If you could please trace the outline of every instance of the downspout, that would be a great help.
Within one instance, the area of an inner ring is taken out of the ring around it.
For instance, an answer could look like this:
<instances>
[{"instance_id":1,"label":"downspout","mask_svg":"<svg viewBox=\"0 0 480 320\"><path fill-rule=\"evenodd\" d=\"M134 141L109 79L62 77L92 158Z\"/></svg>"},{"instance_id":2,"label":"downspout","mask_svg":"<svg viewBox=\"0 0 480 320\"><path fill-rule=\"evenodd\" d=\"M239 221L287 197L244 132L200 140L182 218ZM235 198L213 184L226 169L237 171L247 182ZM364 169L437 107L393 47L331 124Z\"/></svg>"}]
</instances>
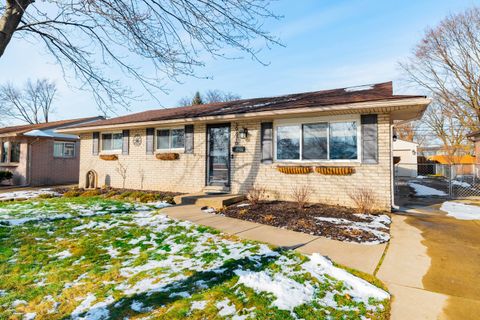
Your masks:
<instances>
[{"instance_id":1,"label":"downspout","mask_svg":"<svg viewBox=\"0 0 480 320\"><path fill-rule=\"evenodd\" d=\"M38 137L33 141L31 142L27 142L27 181L26 186L30 186L31 184L31 170L32 172L31 165L32 151L31 146L40 140Z\"/></svg>"},{"instance_id":2,"label":"downspout","mask_svg":"<svg viewBox=\"0 0 480 320\"><path fill-rule=\"evenodd\" d=\"M390 167L391 187L391 203L392 211L395 210L399 210L400 208L399 206L395 204L395 183L394 179L395 179L394 175L395 175L393 159L393 147L392 143L394 128L395 124L391 124L390 127L389 137L390 151Z\"/></svg>"}]
</instances>

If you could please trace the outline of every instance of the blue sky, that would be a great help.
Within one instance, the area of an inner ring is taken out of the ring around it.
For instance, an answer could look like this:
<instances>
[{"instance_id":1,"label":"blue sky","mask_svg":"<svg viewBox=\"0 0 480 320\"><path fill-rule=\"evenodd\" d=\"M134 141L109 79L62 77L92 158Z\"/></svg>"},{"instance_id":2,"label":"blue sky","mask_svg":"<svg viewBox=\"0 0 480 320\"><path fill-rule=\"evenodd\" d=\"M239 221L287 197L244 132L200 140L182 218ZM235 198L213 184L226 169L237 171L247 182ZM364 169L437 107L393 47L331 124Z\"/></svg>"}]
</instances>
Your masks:
<instances>
[{"instance_id":1,"label":"blue sky","mask_svg":"<svg viewBox=\"0 0 480 320\"><path fill-rule=\"evenodd\" d=\"M192 94L197 90L219 89L236 93L245 98L267 96L365 84L393 80L396 93L420 93L414 88L408 88L400 81L402 77L397 63L409 56L415 44L419 42L426 28L436 24L447 15L480 3L472 0L406 0L402 1L368 0L280 0L271 7L275 13L284 16L281 20L268 23L266 28L281 39L285 46L266 49L260 54L260 58L269 64L265 67L247 56L238 60L206 59L206 67L198 69L199 76L209 76L211 79L183 78L183 84L167 82L168 93L156 96L164 107L175 106L181 97ZM51 119L73 118L100 114L94 101L87 93L73 90L66 85L60 70L37 44L28 43L20 39L14 39L0 62L1 74L0 83L10 81L19 85L29 78L45 77L56 80L60 93L55 103L55 112ZM152 99L135 102L130 111L119 109L118 115L161 107Z\"/></svg>"}]
</instances>

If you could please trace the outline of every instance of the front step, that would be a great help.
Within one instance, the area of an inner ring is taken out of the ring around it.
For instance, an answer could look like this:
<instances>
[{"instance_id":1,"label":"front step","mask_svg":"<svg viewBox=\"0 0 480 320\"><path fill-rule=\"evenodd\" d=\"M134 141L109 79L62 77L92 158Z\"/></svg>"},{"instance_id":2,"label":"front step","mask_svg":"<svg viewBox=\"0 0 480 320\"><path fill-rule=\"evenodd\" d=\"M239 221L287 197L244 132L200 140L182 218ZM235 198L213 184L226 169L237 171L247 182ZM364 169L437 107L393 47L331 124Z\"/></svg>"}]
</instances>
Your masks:
<instances>
[{"instance_id":1,"label":"front step","mask_svg":"<svg viewBox=\"0 0 480 320\"><path fill-rule=\"evenodd\" d=\"M223 186L205 186L202 191L207 194L223 194L231 192L229 191L231 190L227 187Z\"/></svg>"},{"instance_id":2,"label":"front step","mask_svg":"<svg viewBox=\"0 0 480 320\"><path fill-rule=\"evenodd\" d=\"M174 199L175 203L179 205L195 205L201 207L211 207L218 210L225 206L227 206L245 199L244 195L219 193L215 194L202 192L202 193L189 194L176 196Z\"/></svg>"}]
</instances>

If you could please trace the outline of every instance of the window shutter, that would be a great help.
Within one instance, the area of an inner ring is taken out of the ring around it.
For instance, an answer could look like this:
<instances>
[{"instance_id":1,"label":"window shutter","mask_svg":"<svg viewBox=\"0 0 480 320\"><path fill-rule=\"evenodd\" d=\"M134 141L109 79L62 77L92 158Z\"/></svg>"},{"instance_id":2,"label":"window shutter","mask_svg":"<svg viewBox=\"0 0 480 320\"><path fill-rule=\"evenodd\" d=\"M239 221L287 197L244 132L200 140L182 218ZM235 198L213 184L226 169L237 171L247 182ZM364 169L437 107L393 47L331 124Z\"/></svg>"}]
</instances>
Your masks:
<instances>
[{"instance_id":1,"label":"window shutter","mask_svg":"<svg viewBox=\"0 0 480 320\"><path fill-rule=\"evenodd\" d=\"M184 146L185 148L184 152L187 154L193 154L194 152L194 125L185 125L185 129L184 127L185 133L185 142Z\"/></svg>"},{"instance_id":2,"label":"window shutter","mask_svg":"<svg viewBox=\"0 0 480 320\"><path fill-rule=\"evenodd\" d=\"M123 136L122 145L122 154L124 155L128 155L129 153L129 130L123 130L122 132Z\"/></svg>"},{"instance_id":3,"label":"window shutter","mask_svg":"<svg viewBox=\"0 0 480 320\"><path fill-rule=\"evenodd\" d=\"M378 118L377 114L371 114L367 115L361 115L362 149L362 162L365 163L375 164L378 163L378 128L377 124L378 122Z\"/></svg>"},{"instance_id":4,"label":"window shutter","mask_svg":"<svg viewBox=\"0 0 480 320\"><path fill-rule=\"evenodd\" d=\"M153 154L154 152L154 128L147 128L146 131L146 153L149 154Z\"/></svg>"},{"instance_id":5,"label":"window shutter","mask_svg":"<svg viewBox=\"0 0 480 320\"><path fill-rule=\"evenodd\" d=\"M265 122L261 123L261 151L262 155L261 162L264 163L272 163L273 161L273 123L271 122Z\"/></svg>"},{"instance_id":6,"label":"window shutter","mask_svg":"<svg viewBox=\"0 0 480 320\"><path fill-rule=\"evenodd\" d=\"M92 155L98 155L99 153L99 139L100 133L98 132L93 132L92 135Z\"/></svg>"}]
</instances>

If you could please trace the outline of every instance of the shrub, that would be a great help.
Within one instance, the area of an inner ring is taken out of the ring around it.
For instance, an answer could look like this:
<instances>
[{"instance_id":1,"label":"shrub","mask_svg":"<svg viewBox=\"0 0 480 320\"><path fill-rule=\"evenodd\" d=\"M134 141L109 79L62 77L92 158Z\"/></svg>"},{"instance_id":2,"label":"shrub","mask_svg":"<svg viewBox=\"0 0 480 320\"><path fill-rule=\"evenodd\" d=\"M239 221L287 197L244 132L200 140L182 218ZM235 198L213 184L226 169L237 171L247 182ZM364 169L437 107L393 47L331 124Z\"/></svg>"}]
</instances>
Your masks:
<instances>
[{"instance_id":1,"label":"shrub","mask_svg":"<svg viewBox=\"0 0 480 320\"><path fill-rule=\"evenodd\" d=\"M140 195L139 201L143 203L153 202L157 200L157 196L154 194L150 193L146 193L141 196Z\"/></svg>"},{"instance_id":2,"label":"shrub","mask_svg":"<svg viewBox=\"0 0 480 320\"><path fill-rule=\"evenodd\" d=\"M293 188L292 189L292 196L293 200L297 203L299 209L303 209L305 206L309 201L312 193L312 189L308 186L306 185L302 185L304 186L297 186Z\"/></svg>"},{"instance_id":3,"label":"shrub","mask_svg":"<svg viewBox=\"0 0 480 320\"><path fill-rule=\"evenodd\" d=\"M13 175L13 173L9 171L0 171L0 182L5 181L3 180L8 180L12 179Z\"/></svg>"},{"instance_id":4,"label":"shrub","mask_svg":"<svg viewBox=\"0 0 480 320\"><path fill-rule=\"evenodd\" d=\"M84 197L92 197L101 195L101 191L97 189L93 189L95 190L88 190L80 194L82 195L79 196Z\"/></svg>"},{"instance_id":5,"label":"shrub","mask_svg":"<svg viewBox=\"0 0 480 320\"><path fill-rule=\"evenodd\" d=\"M139 199L147 193L139 191L135 191L131 193L129 197L130 198L136 201L139 200L141 200Z\"/></svg>"},{"instance_id":6,"label":"shrub","mask_svg":"<svg viewBox=\"0 0 480 320\"><path fill-rule=\"evenodd\" d=\"M38 198L43 199L48 199L53 198L56 196L50 193L43 193L45 194L40 194L39 193Z\"/></svg>"},{"instance_id":7,"label":"shrub","mask_svg":"<svg viewBox=\"0 0 480 320\"><path fill-rule=\"evenodd\" d=\"M65 197L77 197L81 195L83 193L78 189L71 189L69 190L62 195Z\"/></svg>"},{"instance_id":8,"label":"shrub","mask_svg":"<svg viewBox=\"0 0 480 320\"><path fill-rule=\"evenodd\" d=\"M122 193L117 197L120 199L124 199L129 198L132 194L134 192L130 191L126 191Z\"/></svg>"},{"instance_id":9,"label":"shrub","mask_svg":"<svg viewBox=\"0 0 480 320\"><path fill-rule=\"evenodd\" d=\"M247 198L250 202L251 204L255 205L257 204L261 201L265 199L266 195L266 191L265 187L255 186L257 187L252 187L247 193Z\"/></svg>"},{"instance_id":10,"label":"shrub","mask_svg":"<svg viewBox=\"0 0 480 320\"><path fill-rule=\"evenodd\" d=\"M174 205L176 204L174 200L174 197L169 195L166 195L161 197L161 201L163 201L170 204Z\"/></svg>"},{"instance_id":11,"label":"shrub","mask_svg":"<svg viewBox=\"0 0 480 320\"><path fill-rule=\"evenodd\" d=\"M113 190L112 190L108 192L103 196L106 198L111 198L119 194L117 191Z\"/></svg>"},{"instance_id":12,"label":"shrub","mask_svg":"<svg viewBox=\"0 0 480 320\"><path fill-rule=\"evenodd\" d=\"M375 208L376 200L374 193L371 189L367 188L359 188L349 192L348 191L348 195L353 202L354 202L358 212L361 213L372 213L374 206Z\"/></svg>"}]
</instances>

